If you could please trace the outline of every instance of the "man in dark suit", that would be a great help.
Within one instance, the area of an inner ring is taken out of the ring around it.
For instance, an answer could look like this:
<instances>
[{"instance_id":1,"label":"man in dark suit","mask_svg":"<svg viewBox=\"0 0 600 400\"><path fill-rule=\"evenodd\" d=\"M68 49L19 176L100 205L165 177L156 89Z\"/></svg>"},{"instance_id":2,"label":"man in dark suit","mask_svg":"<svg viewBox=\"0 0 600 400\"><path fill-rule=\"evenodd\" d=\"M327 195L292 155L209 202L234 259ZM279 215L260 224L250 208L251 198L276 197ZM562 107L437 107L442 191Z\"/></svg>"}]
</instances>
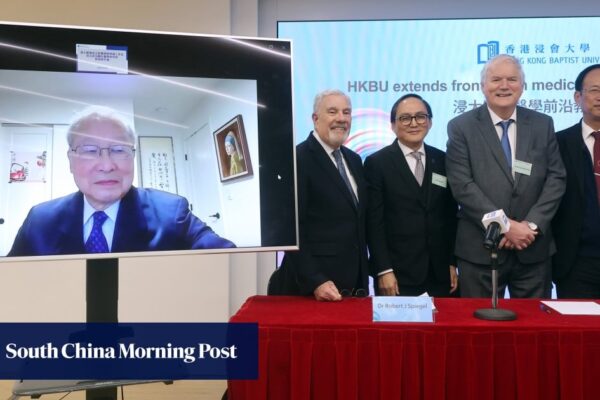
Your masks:
<instances>
[{"instance_id":1,"label":"man in dark suit","mask_svg":"<svg viewBox=\"0 0 600 400\"><path fill-rule=\"evenodd\" d=\"M331 90L318 94L315 98L312 117L314 129L305 141L297 146L297 181L298 191L299 251L286 251L281 267L273 274L269 283L269 294L282 295L314 295L316 299L328 301L341 300L342 294L365 293L368 288L368 274L365 229L365 216L367 195L361 160L357 154L342 145L349 135L351 124L351 103L349 97L341 91Z\"/></svg>"},{"instance_id":2,"label":"man in dark suit","mask_svg":"<svg viewBox=\"0 0 600 400\"><path fill-rule=\"evenodd\" d=\"M552 120L549 116L516 106L524 88L524 74L518 59L508 55L499 55L489 61L482 70L481 83L486 104L449 121L446 164L449 184L460 207L455 250L459 271L461 295L467 297L487 297L491 295L490 253L483 247L484 228L481 221L486 213L502 209L509 218L511 228L500 241L498 276L500 297L507 286L511 297L530 298L549 297L551 293L551 274L550 257L555 251L551 222L565 189L565 173L558 148Z\"/></svg>"},{"instance_id":3,"label":"man in dark suit","mask_svg":"<svg viewBox=\"0 0 600 400\"><path fill-rule=\"evenodd\" d=\"M129 123L113 110L105 107L92 107L83 111L69 128L67 135L70 168L79 192L40 204L32 208L18 233L8 256L23 256L119 252L236 247L233 243L216 235L209 227L190 212L187 200L180 196L149 189L138 189L132 186L134 170L135 134Z\"/></svg>"},{"instance_id":4,"label":"man in dark suit","mask_svg":"<svg viewBox=\"0 0 600 400\"><path fill-rule=\"evenodd\" d=\"M416 296L426 292L433 297L445 297L456 291L458 278L454 261L454 243L457 207L447 184L444 152L425 144L424 140L432 125L432 113L430 105L417 94L408 94L399 98L393 105L390 116L391 126L397 137L393 143L368 157L365 162L365 173L369 189L369 197L367 221L367 233L371 267L377 282L377 292L381 295L395 295Z\"/></svg>"},{"instance_id":5,"label":"man in dark suit","mask_svg":"<svg viewBox=\"0 0 600 400\"><path fill-rule=\"evenodd\" d=\"M557 286L557 294L559 298L600 298L600 132L600 64L594 64L584 69L575 80L575 100L581 109L583 116L582 120L573 126L558 133L558 143L567 174L567 189L553 221L553 227L556 238L557 252L553 258L553 278Z\"/></svg>"}]
</instances>

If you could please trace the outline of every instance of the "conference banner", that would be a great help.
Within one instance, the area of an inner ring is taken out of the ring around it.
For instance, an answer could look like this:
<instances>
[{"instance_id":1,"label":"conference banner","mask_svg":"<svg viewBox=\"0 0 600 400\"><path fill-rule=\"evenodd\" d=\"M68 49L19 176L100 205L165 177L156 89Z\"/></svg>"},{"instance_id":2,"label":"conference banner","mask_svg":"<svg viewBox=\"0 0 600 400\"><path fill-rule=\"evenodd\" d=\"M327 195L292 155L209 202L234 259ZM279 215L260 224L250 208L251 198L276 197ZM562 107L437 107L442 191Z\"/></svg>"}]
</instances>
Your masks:
<instances>
[{"instance_id":1,"label":"conference banner","mask_svg":"<svg viewBox=\"0 0 600 400\"><path fill-rule=\"evenodd\" d=\"M395 137L390 128L389 112L395 100L406 93L417 93L430 103L433 111L433 126L425 142L444 150L447 142L446 125L452 118L482 105L485 101L480 86L482 66L496 54L508 54L518 58L524 69L526 86L519 105L553 116L556 131L579 122L582 113L574 100L574 82L578 73L588 65L600 63L600 36L593 35L600 23L600 17L562 17L558 18L514 18L480 19L353 21L287 21L278 23L278 36L293 40L294 95L296 142L304 140L312 128L311 118L314 94L329 88L344 90L351 97L353 109L352 130L346 145L357 152L364 158L393 141Z\"/></svg>"}]
</instances>

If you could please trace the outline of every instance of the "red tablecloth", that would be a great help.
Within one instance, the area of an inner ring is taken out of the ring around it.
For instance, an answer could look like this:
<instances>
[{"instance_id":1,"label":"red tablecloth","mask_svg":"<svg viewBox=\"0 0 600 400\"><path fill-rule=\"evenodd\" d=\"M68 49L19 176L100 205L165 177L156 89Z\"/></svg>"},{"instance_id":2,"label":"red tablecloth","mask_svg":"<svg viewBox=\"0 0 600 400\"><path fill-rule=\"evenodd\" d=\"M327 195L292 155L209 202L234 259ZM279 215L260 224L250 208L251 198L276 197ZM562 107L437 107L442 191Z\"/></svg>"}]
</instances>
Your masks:
<instances>
[{"instance_id":1,"label":"red tablecloth","mask_svg":"<svg viewBox=\"0 0 600 400\"><path fill-rule=\"evenodd\" d=\"M478 320L472 316L474 309L491 307L489 299L435 299L436 308L435 323L372 323L372 298L350 298L334 303L317 302L313 298L256 296L249 298L230 322L259 322L259 379L255 381L229 381L229 395L232 400L255 399L328 399L352 400L375 399L458 399L463 400L504 399L600 399L600 317L582 316L567 316L541 310L539 300L500 300L499 307L514 310L518 316L517 321L493 322Z\"/></svg>"}]
</instances>

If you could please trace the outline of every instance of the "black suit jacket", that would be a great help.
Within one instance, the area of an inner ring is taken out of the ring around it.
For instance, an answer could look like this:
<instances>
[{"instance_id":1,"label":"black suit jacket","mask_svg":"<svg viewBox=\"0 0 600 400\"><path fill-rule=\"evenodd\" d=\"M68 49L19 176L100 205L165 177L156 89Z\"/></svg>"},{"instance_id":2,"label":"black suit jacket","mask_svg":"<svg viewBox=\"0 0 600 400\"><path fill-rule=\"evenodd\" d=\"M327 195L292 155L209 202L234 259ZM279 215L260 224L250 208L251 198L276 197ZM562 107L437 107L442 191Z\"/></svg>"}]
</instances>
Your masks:
<instances>
[{"instance_id":1,"label":"black suit jacket","mask_svg":"<svg viewBox=\"0 0 600 400\"><path fill-rule=\"evenodd\" d=\"M585 207L584 188L584 152L588 152L583 140L581 122L557 133L557 138L561 155L567 174L567 183L566 190L552 224L557 249L557 253L553 257L553 280L557 281L567 276L576 259L578 253ZM590 168L594 167L590 163Z\"/></svg>"},{"instance_id":2,"label":"black suit jacket","mask_svg":"<svg viewBox=\"0 0 600 400\"><path fill-rule=\"evenodd\" d=\"M368 275L365 222L367 194L361 159L356 153L342 146L341 151L356 182L359 202L358 207L354 205L351 195L336 167L321 145L311 133L307 140L297 146L297 171L299 238L300 250L286 252L281 266L271 278L269 285L269 294L292 295L310 295L319 285L331 279L339 290L346 289L368 288Z\"/></svg>"},{"instance_id":3,"label":"black suit jacket","mask_svg":"<svg viewBox=\"0 0 600 400\"><path fill-rule=\"evenodd\" d=\"M426 163L423 187L419 186L398 144L396 140L393 143L368 157L365 162L365 173L369 186L369 205L367 223L368 241L371 267L374 276L387 269L392 268L400 285L421 285L428 276L429 266L433 268L434 278L441 282L449 282L449 265L454 264L454 246L457 206L446 183L446 188L432 183L433 173L437 174L436 182L441 183L446 176L444 152L425 144Z\"/></svg>"}]
</instances>

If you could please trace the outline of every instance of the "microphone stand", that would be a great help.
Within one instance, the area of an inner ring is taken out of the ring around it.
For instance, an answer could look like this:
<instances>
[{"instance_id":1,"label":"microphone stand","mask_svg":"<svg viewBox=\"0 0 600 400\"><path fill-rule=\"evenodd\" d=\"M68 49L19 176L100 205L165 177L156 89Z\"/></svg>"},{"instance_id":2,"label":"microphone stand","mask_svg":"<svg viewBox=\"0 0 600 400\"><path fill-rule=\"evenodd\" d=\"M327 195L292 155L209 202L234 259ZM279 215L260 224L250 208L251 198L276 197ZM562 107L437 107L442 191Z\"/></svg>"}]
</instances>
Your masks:
<instances>
[{"instance_id":1,"label":"microphone stand","mask_svg":"<svg viewBox=\"0 0 600 400\"><path fill-rule=\"evenodd\" d=\"M497 308L498 298L498 252L499 236L489 248L490 252L492 273L492 308L484 309L479 309L474 312L474 316L479 319L497 321L507 321L516 320L517 316L513 311L504 309Z\"/></svg>"}]
</instances>

